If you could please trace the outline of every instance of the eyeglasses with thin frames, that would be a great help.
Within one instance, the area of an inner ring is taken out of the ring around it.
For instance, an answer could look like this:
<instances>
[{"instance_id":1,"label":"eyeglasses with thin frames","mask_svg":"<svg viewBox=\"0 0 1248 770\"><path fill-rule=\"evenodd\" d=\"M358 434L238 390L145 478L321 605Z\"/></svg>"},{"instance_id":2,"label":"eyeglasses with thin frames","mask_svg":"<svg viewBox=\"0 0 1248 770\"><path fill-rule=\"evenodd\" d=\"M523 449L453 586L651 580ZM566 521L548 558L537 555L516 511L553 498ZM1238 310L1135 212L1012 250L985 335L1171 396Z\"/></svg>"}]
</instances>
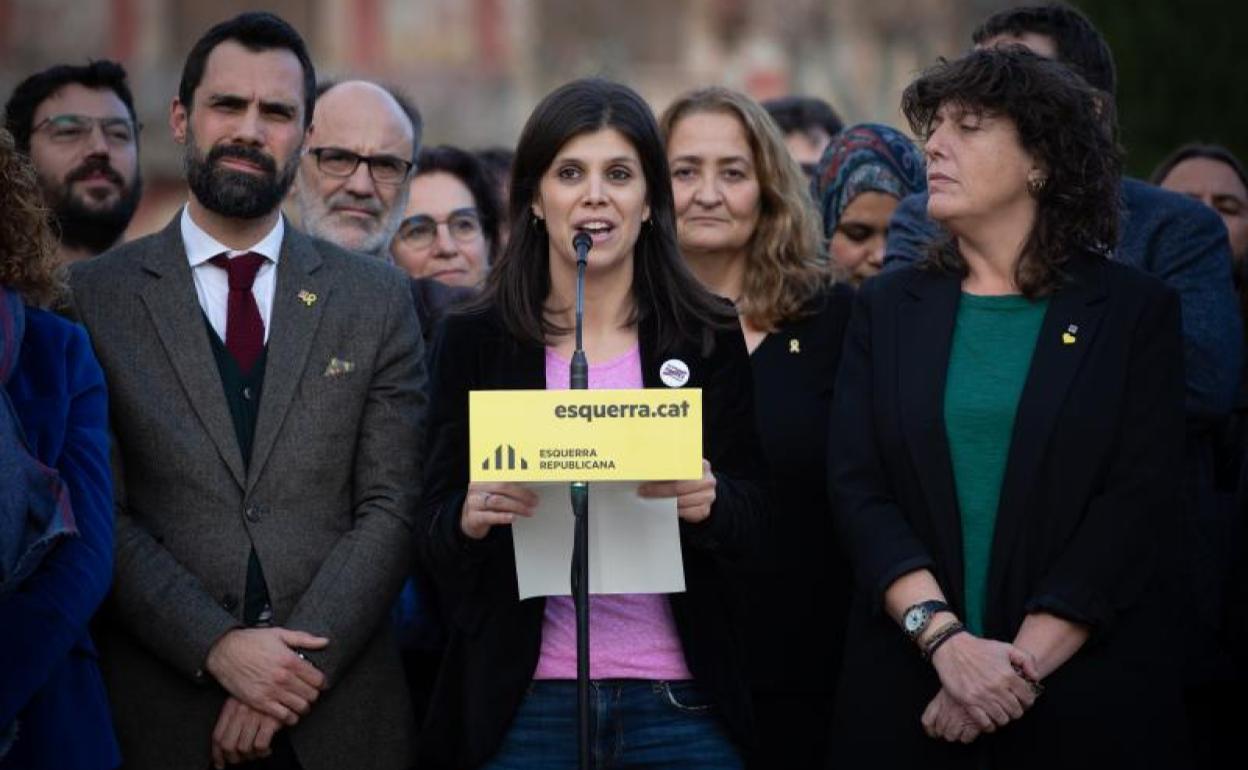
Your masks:
<instances>
[{"instance_id":1,"label":"eyeglasses with thin frames","mask_svg":"<svg viewBox=\"0 0 1248 770\"><path fill-rule=\"evenodd\" d=\"M327 175L343 178L352 176L362 161L367 164L370 176L375 183L388 185L396 185L406 181L414 165L410 160L391 155L381 155L363 156L343 148L329 147L310 148L307 152L315 157L318 169Z\"/></svg>"},{"instance_id":2,"label":"eyeglasses with thin frames","mask_svg":"<svg viewBox=\"0 0 1248 770\"><path fill-rule=\"evenodd\" d=\"M49 140L55 143L69 145L83 142L90 136L97 124L107 144L114 147L123 147L134 143L143 126L125 118L112 116L108 117L96 117L74 114L61 114L47 117L32 128L32 134L46 131Z\"/></svg>"},{"instance_id":3,"label":"eyeglasses with thin frames","mask_svg":"<svg viewBox=\"0 0 1248 770\"><path fill-rule=\"evenodd\" d=\"M461 243L470 243L484 233L475 207L452 210L444 220L437 220L427 215L421 214L415 215L404 220L398 232L398 238L414 248L421 249L428 248L434 244L437 238L437 230L439 226L445 224L452 239Z\"/></svg>"}]
</instances>

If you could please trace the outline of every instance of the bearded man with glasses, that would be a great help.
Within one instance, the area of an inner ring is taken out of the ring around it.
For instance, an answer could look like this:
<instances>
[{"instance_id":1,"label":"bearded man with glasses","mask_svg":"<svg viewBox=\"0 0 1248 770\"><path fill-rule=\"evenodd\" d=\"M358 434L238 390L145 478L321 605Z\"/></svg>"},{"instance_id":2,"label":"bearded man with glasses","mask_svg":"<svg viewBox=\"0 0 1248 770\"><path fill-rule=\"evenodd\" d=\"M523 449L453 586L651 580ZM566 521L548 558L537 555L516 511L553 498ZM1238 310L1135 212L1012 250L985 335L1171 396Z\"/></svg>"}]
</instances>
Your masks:
<instances>
[{"instance_id":1,"label":"bearded man with glasses","mask_svg":"<svg viewBox=\"0 0 1248 770\"><path fill-rule=\"evenodd\" d=\"M306 150L297 175L295 200L304 231L347 249L376 256L383 255L399 225L407 201L409 176L413 168L421 132L420 115L412 108L405 109L394 94L377 84L356 80L323 86L316 101Z\"/></svg>"},{"instance_id":2,"label":"bearded man with glasses","mask_svg":"<svg viewBox=\"0 0 1248 770\"><path fill-rule=\"evenodd\" d=\"M18 151L30 156L59 235L59 258L63 263L75 262L97 255L118 242L131 221L141 197L138 151L139 126L124 69L114 61L100 60L84 65L57 65L29 77L16 87L5 108L5 126L14 137Z\"/></svg>"}]
</instances>

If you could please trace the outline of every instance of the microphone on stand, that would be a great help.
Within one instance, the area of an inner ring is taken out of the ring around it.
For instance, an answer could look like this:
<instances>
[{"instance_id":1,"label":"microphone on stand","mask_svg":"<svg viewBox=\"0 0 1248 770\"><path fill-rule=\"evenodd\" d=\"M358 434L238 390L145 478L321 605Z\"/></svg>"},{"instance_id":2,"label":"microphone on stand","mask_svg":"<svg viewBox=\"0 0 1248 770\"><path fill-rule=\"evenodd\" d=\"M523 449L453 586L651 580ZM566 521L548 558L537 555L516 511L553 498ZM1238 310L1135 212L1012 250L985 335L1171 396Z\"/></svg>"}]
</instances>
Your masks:
<instances>
[{"instance_id":1,"label":"microphone on stand","mask_svg":"<svg viewBox=\"0 0 1248 770\"><path fill-rule=\"evenodd\" d=\"M588 366L582 343L584 292L584 281L589 251L593 244L592 237L585 231L578 230L571 241L577 255L577 275L575 321L575 346L570 369L570 389L588 389Z\"/></svg>"},{"instance_id":2,"label":"microphone on stand","mask_svg":"<svg viewBox=\"0 0 1248 770\"><path fill-rule=\"evenodd\" d=\"M578 755L580 770L593 770L589 686L590 679L589 606L588 501L589 491L588 482L580 481L570 483L571 505L575 521L573 552L570 577L576 617L577 667ZM570 389L588 389L588 367L583 345L584 282L589 250L593 244L592 237L583 230L578 230L571 241L577 255L577 272L575 318L575 347L570 366Z\"/></svg>"},{"instance_id":3,"label":"microphone on stand","mask_svg":"<svg viewBox=\"0 0 1248 770\"><path fill-rule=\"evenodd\" d=\"M592 238L589 233L583 230L578 230L573 239L572 243L577 255L577 261L578 265L584 265L587 261L589 251L593 246Z\"/></svg>"}]
</instances>

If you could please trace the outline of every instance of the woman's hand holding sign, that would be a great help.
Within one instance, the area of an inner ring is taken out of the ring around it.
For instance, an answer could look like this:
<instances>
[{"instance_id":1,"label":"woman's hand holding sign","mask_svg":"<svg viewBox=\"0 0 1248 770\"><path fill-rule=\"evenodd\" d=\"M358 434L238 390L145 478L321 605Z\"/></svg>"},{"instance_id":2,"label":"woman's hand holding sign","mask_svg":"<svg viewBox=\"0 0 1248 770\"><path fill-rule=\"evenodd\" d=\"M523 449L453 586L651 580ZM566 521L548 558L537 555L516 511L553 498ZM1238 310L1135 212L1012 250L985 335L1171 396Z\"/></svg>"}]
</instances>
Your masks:
<instances>
[{"instance_id":1,"label":"woman's hand holding sign","mask_svg":"<svg viewBox=\"0 0 1248 770\"><path fill-rule=\"evenodd\" d=\"M517 516L531 517L538 502L537 494L521 484L506 482L473 482L468 485L467 492L461 511L461 529L466 536L475 540L483 539L493 526L513 524Z\"/></svg>"},{"instance_id":2,"label":"woman's hand holding sign","mask_svg":"<svg viewBox=\"0 0 1248 770\"><path fill-rule=\"evenodd\" d=\"M682 520L692 523L704 522L710 515L712 506L716 498L716 481L709 462L703 457L702 462L702 477L696 480L653 482L642 483L638 488L638 494L643 497L657 498L664 497L675 497L677 501L677 513Z\"/></svg>"}]
</instances>

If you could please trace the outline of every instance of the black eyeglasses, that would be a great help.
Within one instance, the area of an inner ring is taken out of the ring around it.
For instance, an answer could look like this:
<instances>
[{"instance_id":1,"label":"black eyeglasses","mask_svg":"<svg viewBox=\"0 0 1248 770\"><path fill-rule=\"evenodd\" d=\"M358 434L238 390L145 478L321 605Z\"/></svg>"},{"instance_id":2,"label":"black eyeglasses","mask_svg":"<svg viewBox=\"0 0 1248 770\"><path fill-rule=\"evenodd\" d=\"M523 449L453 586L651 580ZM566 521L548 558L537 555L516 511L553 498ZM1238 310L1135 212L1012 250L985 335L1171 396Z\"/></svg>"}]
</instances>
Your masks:
<instances>
[{"instance_id":1,"label":"black eyeglasses","mask_svg":"<svg viewBox=\"0 0 1248 770\"><path fill-rule=\"evenodd\" d=\"M445 220L436 220L428 215L420 214L408 218L402 223L398 232L398 238L414 248L423 249L432 246L437 237L437 229L440 224L446 224L449 233L454 240L463 243L468 243L484 233L475 207L453 210Z\"/></svg>"},{"instance_id":2,"label":"black eyeglasses","mask_svg":"<svg viewBox=\"0 0 1248 770\"><path fill-rule=\"evenodd\" d=\"M96 117L74 114L64 114L47 117L32 128L32 134L46 130L49 140L59 144L77 144L87 139L98 123L106 143L115 147L121 147L134 143L142 126L122 117Z\"/></svg>"},{"instance_id":3,"label":"black eyeglasses","mask_svg":"<svg viewBox=\"0 0 1248 770\"><path fill-rule=\"evenodd\" d=\"M346 149L331 147L321 147L308 150L316 159L318 169L331 176L340 177L348 177L355 173L361 161L367 164L370 176L375 183L391 185L398 184L406 180L414 165L411 161L392 155L384 155L362 156Z\"/></svg>"}]
</instances>

